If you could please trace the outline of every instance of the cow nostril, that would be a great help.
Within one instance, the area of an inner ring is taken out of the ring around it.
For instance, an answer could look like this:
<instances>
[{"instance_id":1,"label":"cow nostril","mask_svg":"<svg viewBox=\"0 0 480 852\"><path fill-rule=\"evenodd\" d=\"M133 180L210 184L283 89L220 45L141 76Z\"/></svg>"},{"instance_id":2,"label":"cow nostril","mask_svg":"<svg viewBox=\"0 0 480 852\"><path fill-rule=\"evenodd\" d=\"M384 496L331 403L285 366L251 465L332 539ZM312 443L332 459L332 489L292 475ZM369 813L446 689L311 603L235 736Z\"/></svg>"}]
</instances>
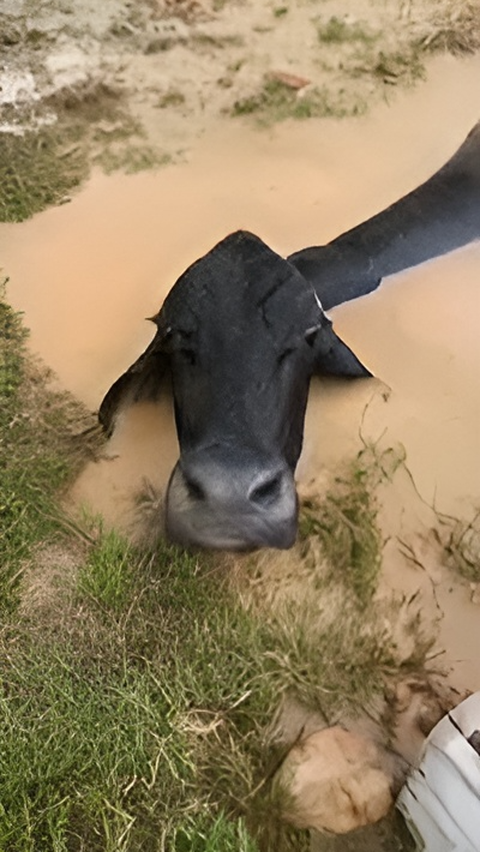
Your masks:
<instances>
[{"instance_id":1,"label":"cow nostril","mask_svg":"<svg viewBox=\"0 0 480 852\"><path fill-rule=\"evenodd\" d=\"M183 474L184 482L186 486L188 492L188 496L195 500L200 501L205 500L205 492L201 486L196 480L189 478Z\"/></svg>"},{"instance_id":2,"label":"cow nostril","mask_svg":"<svg viewBox=\"0 0 480 852\"><path fill-rule=\"evenodd\" d=\"M259 504L269 504L278 498L281 490L282 482L282 478L280 474L276 474L276 475L253 488L249 495L250 501Z\"/></svg>"}]
</instances>

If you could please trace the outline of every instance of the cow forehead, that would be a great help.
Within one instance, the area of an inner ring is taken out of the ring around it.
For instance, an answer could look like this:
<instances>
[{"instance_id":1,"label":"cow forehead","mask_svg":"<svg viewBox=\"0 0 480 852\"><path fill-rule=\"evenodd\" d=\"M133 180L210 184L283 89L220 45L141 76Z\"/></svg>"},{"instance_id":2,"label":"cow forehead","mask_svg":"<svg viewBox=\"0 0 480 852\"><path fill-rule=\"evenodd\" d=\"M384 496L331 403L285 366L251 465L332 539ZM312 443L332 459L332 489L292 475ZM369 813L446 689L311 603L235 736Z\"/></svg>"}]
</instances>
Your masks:
<instances>
[{"instance_id":1,"label":"cow forehead","mask_svg":"<svg viewBox=\"0 0 480 852\"><path fill-rule=\"evenodd\" d=\"M292 333L302 333L323 315L322 307L311 286L295 268L254 235L244 231L239 231L225 238L203 257L190 266L178 280L166 298L161 314L166 325L191 331L211 321L221 327L232 330L240 325L261 322L269 329L283 337Z\"/></svg>"}]
</instances>

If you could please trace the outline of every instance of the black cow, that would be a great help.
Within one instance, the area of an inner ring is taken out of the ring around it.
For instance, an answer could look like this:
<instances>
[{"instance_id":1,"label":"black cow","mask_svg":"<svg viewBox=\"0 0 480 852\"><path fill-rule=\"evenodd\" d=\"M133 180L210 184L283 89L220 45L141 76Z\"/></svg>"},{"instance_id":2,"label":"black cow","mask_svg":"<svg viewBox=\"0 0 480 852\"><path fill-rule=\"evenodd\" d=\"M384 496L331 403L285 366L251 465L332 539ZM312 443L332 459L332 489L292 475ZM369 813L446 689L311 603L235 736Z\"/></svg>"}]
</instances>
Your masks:
<instances>
[{"instance_id":1,"label":"black cow","mask_svg":"<svg viewBox=\"0 0 480 852\"><path fill-rule=\"evenodd\" d=\"M420 187L374 217L322 247L307 248L283 260L256 236L243 231L231 234L185 271L173 287L156 317L157 333L144 354L116 381L102 402L99 417L105 428L111 433L118 412L136 401L155 400L166 386L171 386L181 455L172 473L166 494L166 530L169 537L183 544L235 550L267 546L288 549L296 537L298 507L293 475L302 447L304 419L310 379L314 373L363 378L371 374L336 335L324 310L375 290L382 278L480 238L480 122L448 163Z\"/></svg>"}]
</instances>

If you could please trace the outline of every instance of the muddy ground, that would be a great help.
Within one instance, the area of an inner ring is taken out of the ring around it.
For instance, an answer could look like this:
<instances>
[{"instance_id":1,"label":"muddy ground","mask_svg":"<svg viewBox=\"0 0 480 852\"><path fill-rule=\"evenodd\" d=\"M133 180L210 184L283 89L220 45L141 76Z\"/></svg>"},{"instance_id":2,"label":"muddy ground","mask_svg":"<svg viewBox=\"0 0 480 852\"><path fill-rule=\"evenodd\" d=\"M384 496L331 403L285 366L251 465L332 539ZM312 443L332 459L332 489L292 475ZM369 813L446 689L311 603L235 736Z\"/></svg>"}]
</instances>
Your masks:
<instances>
[{"instance_id":1,"label":"muddy ground","mask_svg":"<svg viewBox=\"0 0 480 852\"><path fill-rule=\"evenodd\" d=\"M42 145L58 157L57 194L45 191L44 204L68 195L68 187L83 179L93 161L104 169L134 171L170 162L186 162L197 139L216 121L247 115L266 125L292 115L299 118L318 116L344 117L364 114L378 101L390 101L398 88L415 83L425 75L425 59L436 50L463 54L479 46L478 4L406 0L329 0L294 3L212 0L108 0L100 5L92 0L3 0L0 9L0 129L4 146L13 133L18 143L6 149L9 169L2 163L3 192L20 179L32 198L18 218L42 206L41 184L55 182L52 174L46 179L38 168L30 183L26 173L34 158L26 142L18 144L25 128L43 129Z\"/></svg>"},{"instance_id":2,"label":"muddy ground","mask_svg":"<svg viewBox=\"0 0 480 852\"><path fill-rule=\"evenodd\" d=\"M0 226L3 265L10 278L8 297L26 316L33 347L57 373L61 384L95 410L110 383L134 360L152 335L142 317L151 315L184 267L238 226L254 230L282 254L329 239L385 206L427 177L453 153L479 115L478 3L328 1L318 2L133 2L81 0L50 3L2 0L0 118L4 198L19 197L16 218L22 219L54 201L67 202L23 223ZM297 473L304 499L320 499L347 460L368 447L383 472L378 484L379 518L384 539L384 569L379 595L419 617L436 642L431 652L431 665L458 694L480 688L479 647L478 507L479 405L475 390L480 358L477 329L480 251L474 246L387 283L378 295L334 312L335 327L379 378L365 389L347 389L338 382L314 383L307 415L305 447ZM114 438L104 461L87 467L74 492L75 503L103 513L108 521L132 531L132 508L139 487L148 479L152 505L160 498L178 449L167 401L160 409L136 412ZM300 597L306 569L298 549L287 555L265 554L257 585L266 594ZM399 644L409 642L399 617ZM45 159L31 156L41 146Z\"/></svg>"}]
</instances>

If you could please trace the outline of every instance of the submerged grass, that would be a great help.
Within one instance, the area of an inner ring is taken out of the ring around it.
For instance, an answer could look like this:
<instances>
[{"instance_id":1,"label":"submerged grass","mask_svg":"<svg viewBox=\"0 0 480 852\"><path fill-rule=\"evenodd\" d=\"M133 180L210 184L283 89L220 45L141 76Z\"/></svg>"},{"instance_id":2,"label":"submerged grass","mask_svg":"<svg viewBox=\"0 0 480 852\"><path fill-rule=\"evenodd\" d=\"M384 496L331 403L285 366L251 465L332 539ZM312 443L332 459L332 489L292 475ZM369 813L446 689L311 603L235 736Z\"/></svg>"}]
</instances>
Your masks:
<instances>
[{"instance_id":1,"label":"submerged grass","mask_svg":"<svg viewBox=\"0 0 480 852\"><path fill-rule=\"evenodd\" d=\"M476 510L471 520L467 523L451 518L440 518L441 522L447 531L444 535L443 545L445 550L447 565L470 583L480 584L480 510Z\"/></svg>"},{"instance_id":2,"label":"submerged grass","mask_svg":"<svg viewBox=\"0 0 480 852\"><path fill-rule=\"evenodd\" d=\"M361 606L368 606L376 590L379 573L381 568L383 543L377 521L377 511L370 469L362 463L360 455L345 476L336 480L334 487L330 489L321 502L306 502L303 508L300 530L302 538L309 539L313 534L319 538L324 555L336 578L341 580L353 593Z\"/></svg>"},{"instance_id":3,"label":"submerged grass","mask_svg":"<svg viewBox=\"0 0 480 852\"><path fill-rule=\"evenodd\" d=\"M134 174L146 170L170 164L172 161L172 156L168 154L160 152L152 146L146 145L136 145L128 144L119 149L115 149L111 146L105 147L95 158L95 162L100 165L106 174L110 174L116 171L122 171L127 174Z\"/></svg>"}]
</instances>

